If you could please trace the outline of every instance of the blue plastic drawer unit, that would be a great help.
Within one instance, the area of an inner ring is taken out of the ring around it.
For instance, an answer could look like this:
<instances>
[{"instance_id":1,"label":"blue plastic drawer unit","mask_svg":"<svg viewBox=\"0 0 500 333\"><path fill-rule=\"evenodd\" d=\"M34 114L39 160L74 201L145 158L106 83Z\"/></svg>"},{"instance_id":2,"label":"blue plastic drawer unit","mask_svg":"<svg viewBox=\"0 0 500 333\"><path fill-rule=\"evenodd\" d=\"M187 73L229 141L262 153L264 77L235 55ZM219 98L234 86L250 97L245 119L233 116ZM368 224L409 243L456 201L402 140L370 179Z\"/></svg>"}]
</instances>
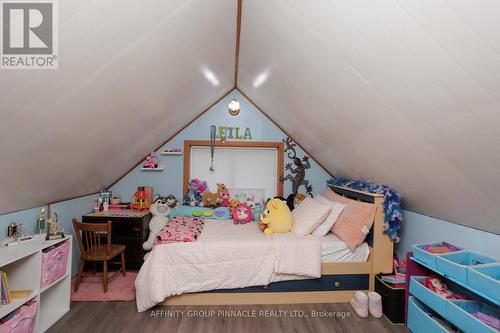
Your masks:
<instances>
[{"instance_id":1,"label":"blue plastic drawer unit","mask_svg":"<svg viewBox=\"0 0 500 333\"><path fill-rule=\"evenodd\" d=\"M466 333L498 333L499 331L483 322L476 317L475 314L482 313L498 320L499 316L499 311L483 303L475 301L453 300L448 303L447 310L447 319Z\"/></svg>"},{"instance_id":2,"label":"blue plastic drawer unit","mask_svg":"<svg viewBox=\"0 0 500 333\"><path fill-rule=\"evenodd\" d=\"M412 296L410 296L408 300L408 314L407 327L414 333L441 333L456 332L453 326L443 319L438 316L430 309L421 302Z\"/></svg>"},{"instance_id":3,"label":"blue plastic drawer unit","mask_svg":"<svg viewBox=\"0 0 500 333\"><path fill-rule=\"evenodd\" d=\"M453 253L445 254L437 256L436 269L447 277L455 281L459 282L463 284L467 284L467 272L469 267L473 267L477 265L496 262L495 260L472 252L466 251L460 251Z\"/></svg>"},{"instance_id":4,"label":"blue plastic drawer unit","mask_svg":"<svg viewBox=\"0 0 500 333\"><path fill-rule=\"evenodd\" d=\"M437 247L442 246L446 246L455 251L463 250L462 249L446 242L442 241L441 242L418 244L412 246L414 260L415 259L432 269L436 269L436 258L440 255L443 253L432 253L425 250L426 247L430 246Z\"/></svg>"},{"instance_id":5,"label":"blue plastic drawer unit","mask_svg":"<svg viewBox=\"0 0 500 333\"><path fill-rule=\"evenodd\" d=\"M424 286L421 282L422 279L427 278L424 276L412 276L410 280L410 293L428 306L442 316L446 316L446 306L447 300L431 290Z\"/></svg>"},{"instance_id":6,"label":"blue plastic drawer unit","mask_svg":"<svg viewBox=\"0 0 500 333\"><path fill-rule=\"evenodd\" d=\"M500 303L500 263L496 263L494 264L488 264L484 265L476 266L468 270L468 286L476 290L484 295L487 295L498 303Z\"/></svg>"}]
</instances>

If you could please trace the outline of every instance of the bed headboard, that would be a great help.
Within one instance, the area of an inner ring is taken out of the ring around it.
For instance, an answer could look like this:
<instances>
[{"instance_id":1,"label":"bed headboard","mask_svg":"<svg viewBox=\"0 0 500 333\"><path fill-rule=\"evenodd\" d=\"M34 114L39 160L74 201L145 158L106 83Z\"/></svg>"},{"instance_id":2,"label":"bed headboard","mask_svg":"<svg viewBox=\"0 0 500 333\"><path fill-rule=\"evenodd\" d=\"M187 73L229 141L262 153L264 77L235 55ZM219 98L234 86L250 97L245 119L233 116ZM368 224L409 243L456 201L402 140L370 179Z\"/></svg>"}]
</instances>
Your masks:
<instances>
[{"instance_id":1,"label":"bed headboard","mask_svg":"<svg viewBox=\"0 0 500 333\"><path fill-rule=\"evenodd\" d=\"M374 204L375 204L377 208L373 226L371 232L373 239L372 245L373 265L373 270L376 274L380 272L387 273L392 272L393 266L393 241L384 232L384 196L381 194L365 192L339 186L329 186L336 193L352 199Z\"/></svg>"}]
</instances>

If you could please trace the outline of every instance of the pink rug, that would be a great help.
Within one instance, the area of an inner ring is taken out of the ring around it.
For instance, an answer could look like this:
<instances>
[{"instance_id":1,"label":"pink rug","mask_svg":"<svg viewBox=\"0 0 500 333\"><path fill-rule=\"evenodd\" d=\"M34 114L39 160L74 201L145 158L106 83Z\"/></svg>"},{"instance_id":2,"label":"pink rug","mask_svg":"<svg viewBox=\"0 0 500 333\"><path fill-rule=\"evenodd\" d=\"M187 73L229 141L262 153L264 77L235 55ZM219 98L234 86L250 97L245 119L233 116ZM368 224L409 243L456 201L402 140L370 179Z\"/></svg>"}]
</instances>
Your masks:
<instances>
[{"instance_id":1,"label":"pink rug","mask_svg":"<svg viewBox=\"0 0 500 333\"><path fill-rule=\"evenodd\" d=\"M134 285L137 274L136 272L127 272L125 278L120 274L108 284L108 289L107 293L104 293L103 288L102 276L91 276L84 279L80 284L78 291L74 293L74 285L76 277L72 279L71 292L71 301L131 301L135 299L135 287Z\"/></svg>"}]
</instances>

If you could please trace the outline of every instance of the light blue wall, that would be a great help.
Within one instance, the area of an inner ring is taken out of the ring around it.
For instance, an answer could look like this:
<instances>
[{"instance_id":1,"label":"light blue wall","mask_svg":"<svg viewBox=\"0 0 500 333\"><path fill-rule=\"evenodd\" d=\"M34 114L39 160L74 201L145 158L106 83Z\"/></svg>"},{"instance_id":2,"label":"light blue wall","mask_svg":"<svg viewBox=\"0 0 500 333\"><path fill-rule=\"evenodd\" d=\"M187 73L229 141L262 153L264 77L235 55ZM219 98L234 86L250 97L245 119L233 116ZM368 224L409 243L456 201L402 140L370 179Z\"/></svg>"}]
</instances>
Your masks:
<instances>
[{"instance_id":1,"label":"light blue wall","mask_svg":"<svg viewBox=\"0 0 500 333\"><path fill-rule=\"evenodd\" d=\"M69 234L74 235L71 219L74 217L81 221L81 216L91 211L93 199L97 197L97 195L93 195L85 197L52 204L51 209L52 214L57 213L64 229L65 234ZM40 207L3 215L0 215L0 240L7 236L7 226L13 221L23 223L24 230L26 234L34 234L36 231L36 220L40 214ZM74 238L73 245L72 272L73 276L76 274L78 267L79 249L76 241ZM47 205L42 207L47 209Z\"/></svg>"},{"instance_id":2,"label":"light blue wall","mask_svg":"<svg viewBox=\"0 0 500 333\"><path fill-rule=\"evenodd\" d=\"M242 132L246 127L250 127L253 141L280 141L286 137L284 133L271 122L244 97L239 93L236 89L214 106L160 149L157 153L166 148L183 148L184 140L209 140L209 130L211 125L235 127L240 127ZM153 186L154 193L167 194L174 194L177 198L182 199L183 173L183 156L165 156L159 155L161 162L167 168L161 172L143 172L140 165L114 186L111 189L114 195L120 195L124 201L128 201L139 186ZM314 193L319 193L323 191L326 185L326 180L330 177L317 163L311 160L311 169L306 171L306 179L309 179L313 186ZM241 106L241 113L235 117L229 115L227 111L227 105L234 98L239 99ZM284 188L285 196L291 192L291 184L287 181ZM304 152L299 148L297 152L298 156L302 156ZM300 192L305 193L305 188L301 187ZM287 157L284 162L289 162Z\"/></svg>"},{"instance_id":3,"label":"light blue wall","mask_svg":"<svg viewBox=\"0 0 500 333\"><path fill-rule=\"evenodd\" d=\"M92 195L76 199L61 202L51 205L51 210L52 214L57 213L60 220L63 226L65 234L73 236L72 269L72 275L76 274L78 269L80 252L73 228L72 223L72 219L75 218L80 221L82 216L92 211L93 201L98 195Z\"/></svg>"},{"instance_id":4,"label":"light blue wall","mask_svg":"<svg viewBox=\"0 0 500 333\"><path fill-rule=\"evenodd\" d=\"M405 257L406 252L411 251L411 245L415 244L445 240L453 244L478 253L495 258L500 260L500 235L490 233L455 224L409 211L404 211L404 221L401 231L401 241L396 247L397 254L401 258Z\"/></svg>"},{"instance_id":5,"label":"light blue wall","mask_svg":"<svg viewBox=\"0 0 500 333\"><path fill-rule=\"evenodd\" d=\"M1 215L0 216L0 239L6 238L7 234L7 229L8 225L12 222L18 222L23 223L23 229L25 234L34 234L36 231L36 220L40 213L40 209L43 207L35 208L17 212ZM43 206L47 210L47 206Z\"/></svg>"},{"instance_id":6,"label":"light blue wall","mask_svg":"<svg viewBox=\"0 0 500 333\"><path fill-rule=\"evenodd\" d=\"M209 140L209 128L211 124L244 128L250 126L254 141L280 141L286 136L236 90L235 90L180 133L159 150L169 147L183 148L183 140ZM434 241L446 240L452 243L480 253L500 259L499 245L500 241L500 236L486 232L465 227L405 210L400 243L396 245L396 251L400 257L410 250L412 244ZM164 172L144 172L140 170L140 166L135 169L112 188L113 193L120 195L124 201L129 200L139 186L153 186L154 192L162 194L172 194L182 199L183 160L182 156L159 156L166 168ZM65 231L73 234L71 223L73 217L79 218L92 209L92 201L95 195L54 204L51 208L53 212L57 212L64 226ZM15 213L0 215L0 238L6 237L7 224L13 221L23 222L26 233L35 233L35 220L39 213L39 207ZM329 175L312 160L312 168L307 173L307 177L311 182L314 188L314 193L322 192ZM239 116L235 117L230 116L227 111L227 103L234 98L238 99L241 104L241 111ZM74 241L73 256L73 275L78 264L79 249ZM290 194L291 186L288 181L285 185L285 194ZM302 150L298 149L299 157L304 154Z\"/></svg>"}]
</instances>

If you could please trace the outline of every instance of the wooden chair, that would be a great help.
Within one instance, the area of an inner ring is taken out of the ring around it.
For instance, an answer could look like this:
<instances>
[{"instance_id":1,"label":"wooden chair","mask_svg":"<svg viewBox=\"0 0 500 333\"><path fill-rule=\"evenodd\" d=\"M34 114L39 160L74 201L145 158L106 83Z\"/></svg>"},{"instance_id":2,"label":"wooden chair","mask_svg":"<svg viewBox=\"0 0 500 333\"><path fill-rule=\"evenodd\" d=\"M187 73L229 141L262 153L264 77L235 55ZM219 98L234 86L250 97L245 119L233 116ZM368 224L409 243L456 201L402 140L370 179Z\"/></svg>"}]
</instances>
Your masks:
<instances>
[{"instance_id":1,"label":"wooden chair","mask_svg":"<svg viewBox=\"0 0 500 333\"><path fill-rule=\"evenodd\" d=\"M125 258L124 253L125 249L125 245L111 244L112 226L112 222L108 221L106 224L102 223L82 223L73 218L72 222L78 241L80 249L80 260L79 271L75 282L74 291L77 292L81 281L88 276L96 274L95 269L96 262L103 262L103 283L104 291L106 294L108 287L108 283L114 279L120 272L126 277ZM121 254L120 261L116 262L121 264L121 268L108 279L108 263L112 263L111 260ZM85 262L93 262L93 269L91 273L84 271Z\"/></svg>"}]
</instances>

